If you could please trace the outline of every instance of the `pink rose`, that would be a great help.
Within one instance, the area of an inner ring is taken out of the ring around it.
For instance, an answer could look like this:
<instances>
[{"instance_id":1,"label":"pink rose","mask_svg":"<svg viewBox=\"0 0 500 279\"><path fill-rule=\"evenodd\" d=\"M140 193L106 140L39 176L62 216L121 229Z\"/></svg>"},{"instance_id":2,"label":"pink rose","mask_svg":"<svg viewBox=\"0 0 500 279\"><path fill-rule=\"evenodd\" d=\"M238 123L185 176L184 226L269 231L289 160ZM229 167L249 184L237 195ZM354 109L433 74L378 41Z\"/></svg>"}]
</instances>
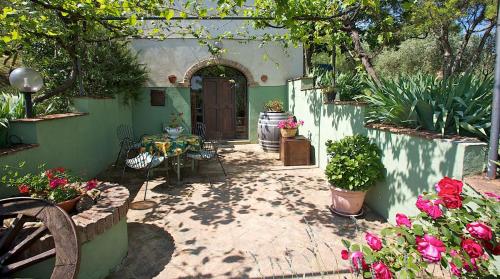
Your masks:
<instances>
[{"instance_id":1,"label":"pink rose","mask_svg":"<svg viewBox=\"0 0 500 279\"><path fill-rule=\"evenodd\" d=\"M476 263L476 259L475 258L471 258L469 263L467 260L463 261L463 266L465 270L469 272L473 272L477 270L478 268Z\"/></svg>"},{"instance_id":2,"label":"pink rose","mask_svg":"<svg viewBox=\"0 0 500 279\"><path fill-rule=\"evenodd\" d=\"M435 263L439 262L442 256L441 253L446 251L446 248L443 242L433 236L425 234L424 237L417 237L416 240L417 245L417 249L423 258L428 262Z\"/></svg>"},{"instance_id":3,"label":"pink rose","mask_svg":"<svg viewBox=\"0 0 500 279\"><path fill-rule=\"evenodd\" d=\"M368 244L374 251L378 251L382 249L382 243L380 239L375 235L368 233L366 233L365 238Z\"/></svg>"},{"instance_id":4,"label":"pink rose","mask_svg":"<svg viewBox=\"0 0 500 279\"><path fill-rule=\"evenodd\" d=\"M341 256L343 260L347 260L349 256L349 252L346 250L342 250L341 252Z\"/></svg>"},{"instance_id":5,"label":"pink rose","mask_svg":"<svg viewBox=\"0 0 500 279\"><path fill-rule=\"evenodd\" d=\"M398 213L396 215L396 222L398 226L405 226L409 228L411 228L411 223L410 219L404 214Z\"/></svg>"},{"instance_id":6,"label":"pink rose","mask_svg":"<svg viewBox=\"0 0 500 279\"><path fill-rule=\"evenodd\" d=\"M360 266L363 270L368 270L369 268L364 259L364 256L362 252L358 251L354 252L353 252L351 256L351 260L353 265L356 270L359 270Z\"/></svg>"},{"instance_id":7,"label":"pink rose","mask_svg":"<svg viewBox=\"0 0 500 279\"><path fill-rule=\"evenodd\" d=\"M489 192L485 192L484 194L489 197L492 198L497 199L495 200L500 201L500 195L494 194L496 193Z\"/></svg>"},{"instance_id":8,"label":"pink rose","mask_svg":"<svg viewBox=\"0 0 500 279\"><path fill-rule=\"evenodd\" d=\"M419 195L416 203L416 207L421 211L427 213L431 218L436 219L442 216L443 214L440 208L439 207L440 201L434 201L426 200L420 195Z\"/></svg>"},{"instance_id":9,"label":"pink rose","mask_svg":"<svg viewBox=\"0 0 500 279\"><path fill-rule=\"evenodd\" d=\"M464 251L472 258L476 258L480 257L484 253L483 249L480 244L471 239L463 239L461 242L461 246Z\"/></svg>"},{"instance_id":10,"label":"pink rose","mask_svg":"<svg viewBox=\"0 0 500 279\"><path fill-rule=\"evenodd\" d=\"M375 276L373 277L376 279L390 279L392 278L392 274L390 270L388 268L383 262L379 261L372 264L372 268Z\"/></svg>"},{"instance_id":11,"label":"pink rose","mask_svg":"<svg viewBox=\"0 0 500 279\"><path fill-rule=\"evenodd\" d=\"M471 234L471 236L477 239L484 240L488 241L492 239L492 231L489 227L482 223L478 222L472 222L474 223L467 224L466 227L467 231Z\"/></svg>"},{"instance_id":12,"label":"pink rose","mask_svg":"<svg viewBox=\"0 0 500 279\"><path fill-rule=\"evenodd\" d=\"M436 189L438 193L438 195L444 194L459 195L462 193L463 186L463 182L459 180L452 179L448 177L445 177L439 181L436 185Z\"/></svg>"},{"instance_id":13,"label":"pink rose","mask_svg":"<svg viewBox=\"0 0 500 279\"><path fill-rule=\"evenodd\" d=\"M461 276L461 269L457 267L454 263L451 262L449 263L451 272L456 276L459 277Z\"/></svg>"}]
</instances>

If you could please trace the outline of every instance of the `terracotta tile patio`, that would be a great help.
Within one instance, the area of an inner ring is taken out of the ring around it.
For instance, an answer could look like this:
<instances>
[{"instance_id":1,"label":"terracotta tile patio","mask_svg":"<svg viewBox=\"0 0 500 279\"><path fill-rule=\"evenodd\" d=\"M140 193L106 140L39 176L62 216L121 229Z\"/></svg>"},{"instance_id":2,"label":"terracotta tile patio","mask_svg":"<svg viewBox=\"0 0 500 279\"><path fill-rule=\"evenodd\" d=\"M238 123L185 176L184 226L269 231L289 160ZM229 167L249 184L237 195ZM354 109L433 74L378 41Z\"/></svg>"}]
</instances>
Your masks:
<instances>
[{"instance_id":1,"label":"terracotta tile patio","mask_svg":"<svg viewBox=\"0 0 500 279\"><path fill-rule=\"evenodd\" d=\"M363 241L363 232L368 230L378 232L385 224L380 217L369 211L362 218L357 220L333 216L327 208L330 198L329 190L321 170L313 167L284 167L280 165L276 154L263 153L257 145L228 146L223 151L223 164L228 174L225 178L219 165L215 162L202 164L197 174L191 173L189 168L185 168L183 183L177 184L174 179L175 175L171 174L168 183L160 172L150 184L147 196L158 205L148 210L130 210L128 214L129 252L121 267L109 278L263 278L304 277L315 277L323 273L328 275L324 278L344 278L340 274L345 273L347 267L344 262L336 263L336 258L340 260L341 239ZM128 172L122 183L130 189L134 200L141 200L144 192L144 178L138 173ZM102 174L102 179L118 181L121 171L112 169Z\"/></svg>"}]
</instances>

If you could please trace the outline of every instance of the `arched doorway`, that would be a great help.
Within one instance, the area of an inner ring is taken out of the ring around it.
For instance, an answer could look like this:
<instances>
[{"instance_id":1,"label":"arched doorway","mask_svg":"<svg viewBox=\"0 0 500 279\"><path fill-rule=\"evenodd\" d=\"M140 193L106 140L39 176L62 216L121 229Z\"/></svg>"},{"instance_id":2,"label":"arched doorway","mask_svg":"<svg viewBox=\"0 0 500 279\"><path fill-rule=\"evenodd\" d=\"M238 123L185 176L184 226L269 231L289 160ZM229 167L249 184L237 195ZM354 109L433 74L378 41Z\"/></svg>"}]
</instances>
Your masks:
<instances>
[{"instance_id":1,"label":"arched doorway","mask_svg":"<svg viewBox=\"0 0 500 279\"><path fill-rule=\"evenodd\" d=\"M248 139L248 133L247 79L243 73L236 69L228 66L220 65L212 65L197 70L192 76L190 81L191 99L191 110L192 128L198 122L204 123L206 127L207 136L211 138L218 137L225 139Z\"/></svg>"}]
</instances>

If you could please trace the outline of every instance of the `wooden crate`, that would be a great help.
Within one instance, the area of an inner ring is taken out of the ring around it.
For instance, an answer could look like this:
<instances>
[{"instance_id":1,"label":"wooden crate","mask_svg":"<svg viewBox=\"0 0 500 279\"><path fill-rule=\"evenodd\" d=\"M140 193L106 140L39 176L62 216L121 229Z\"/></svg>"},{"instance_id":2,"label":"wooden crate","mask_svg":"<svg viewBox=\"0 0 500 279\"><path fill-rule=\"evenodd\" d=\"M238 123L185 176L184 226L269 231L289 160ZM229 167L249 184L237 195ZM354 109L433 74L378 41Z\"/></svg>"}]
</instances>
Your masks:
<instances>
[{"instance_id":1,"label":"wooden crate","mask_svg":"<svg viewBox=\"0 0 500 279\"><path fill-rule=\"evenodd\" d=\"M311 156L310 154L311 150L311 146L310 141L306 138L302 136L298 136L291 138L281 138L280 143L280 158L285 166L290 166L311 165Z\"/></svg>"}]
</instances>

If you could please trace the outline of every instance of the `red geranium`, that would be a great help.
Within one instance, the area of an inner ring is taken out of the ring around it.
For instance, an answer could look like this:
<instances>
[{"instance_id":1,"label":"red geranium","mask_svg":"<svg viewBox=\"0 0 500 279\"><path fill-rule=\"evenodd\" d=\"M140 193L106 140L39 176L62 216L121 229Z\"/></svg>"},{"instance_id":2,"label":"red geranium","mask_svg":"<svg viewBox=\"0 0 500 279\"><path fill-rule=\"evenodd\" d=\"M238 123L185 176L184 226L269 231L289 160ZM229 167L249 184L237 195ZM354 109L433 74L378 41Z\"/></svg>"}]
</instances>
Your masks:
<instances>
[{"instance_id":1,"label":"red geranium","mask_svg":"<svg viewBox=\"0 0 500 279\"><path fill-rule=\"evenodd\" d=\"M19 192L23 194L25 193L29 193L29 186L25 184L22 184L18 186L18 188Z\"/></svg>"}]
</instances>

